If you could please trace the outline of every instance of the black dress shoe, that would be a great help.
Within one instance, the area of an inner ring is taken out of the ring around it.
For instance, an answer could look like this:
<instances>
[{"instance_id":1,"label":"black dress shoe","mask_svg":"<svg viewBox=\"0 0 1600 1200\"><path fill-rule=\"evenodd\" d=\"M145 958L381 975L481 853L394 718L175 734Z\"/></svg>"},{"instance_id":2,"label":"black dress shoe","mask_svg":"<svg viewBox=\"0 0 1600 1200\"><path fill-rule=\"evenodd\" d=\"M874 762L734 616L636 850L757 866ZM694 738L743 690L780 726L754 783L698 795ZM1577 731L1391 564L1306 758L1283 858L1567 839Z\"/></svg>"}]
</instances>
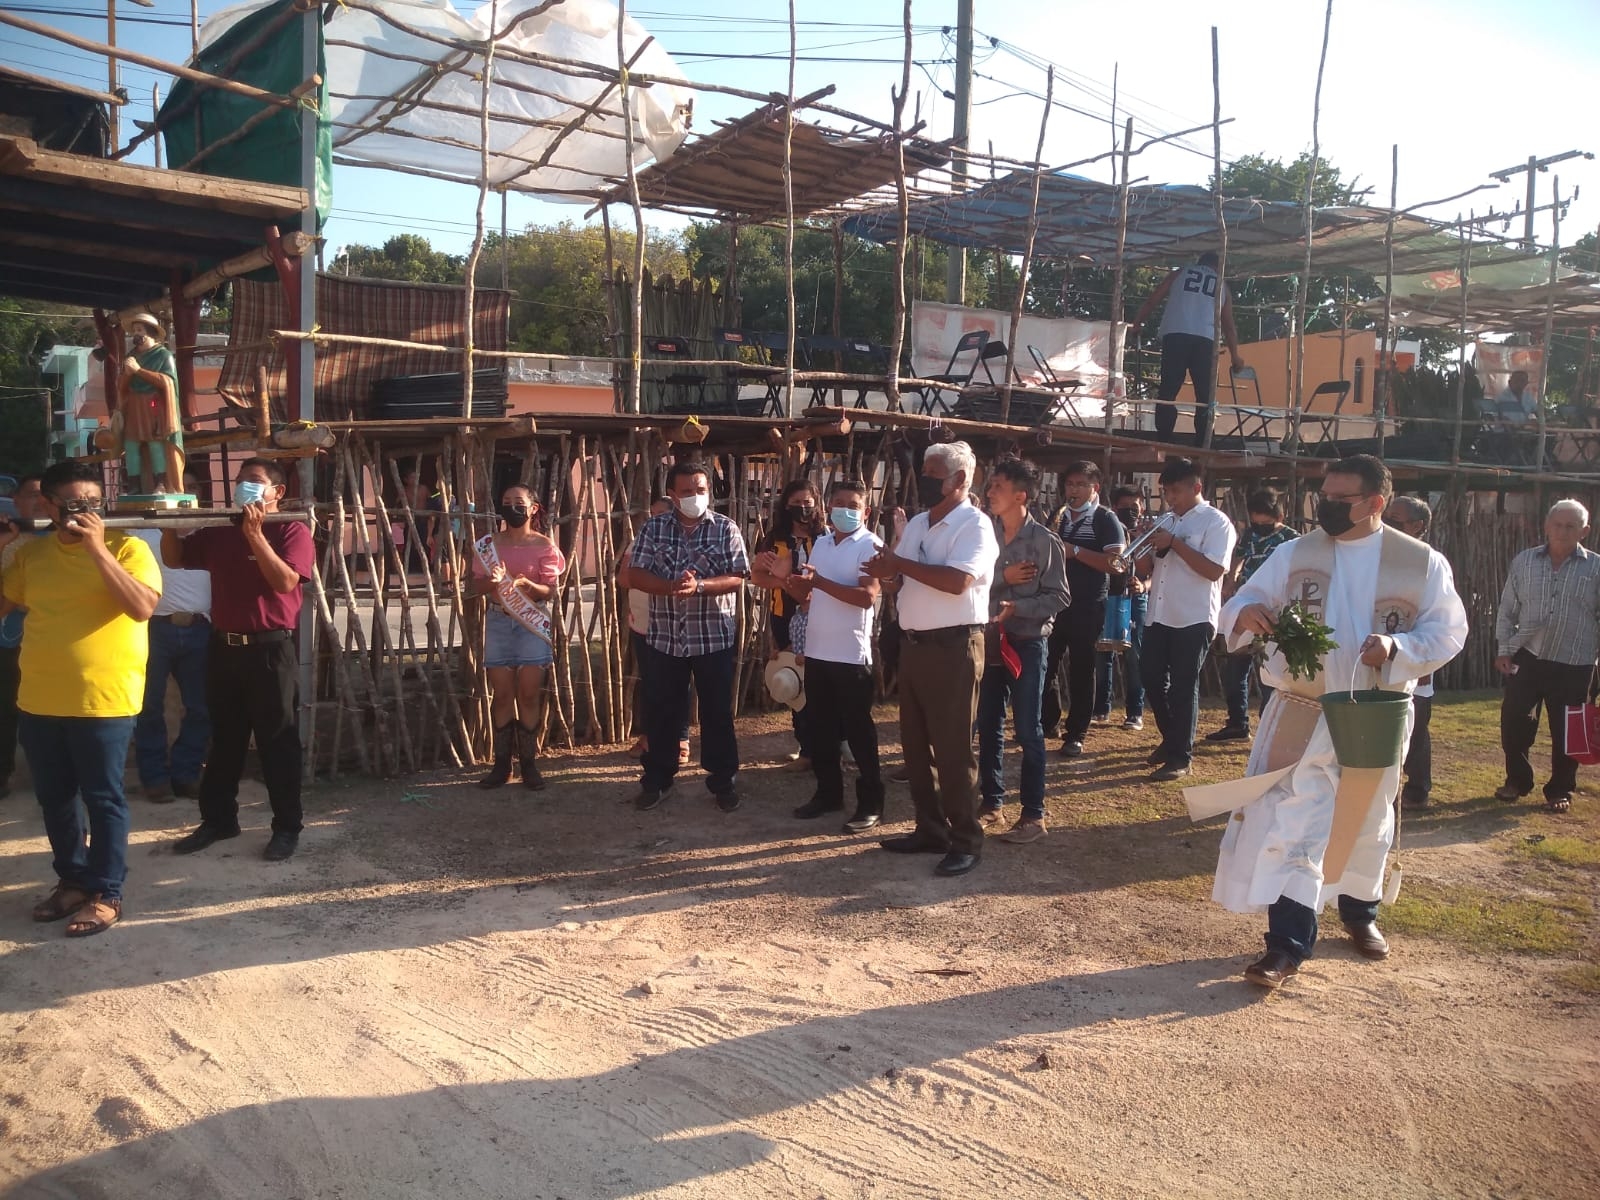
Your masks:
<instances>
[{"instance_id":1,"label":"black dress shoe","mask_svg":"<svg viewBox=\"0 0 1600 1200\"><path fill-rule=\"evenodd\" d=\"M950 852L949 844L914 833L885 839L880 842L881 848L892 853L909 854L931 853L945 855Z\"/></svg>"},{"instance_id":2,"label":"black dress shoe","mask_svg":"<svg viewBox=\"0 0 1600 1200\"><path fill-rule=\"evenodd\" d=\"M1188 776L1191 770L1189 766L1169 763L1161 766L1147 777L1150 781L1159 782L1172 782Z\"/></svg>"},{"instance_id":3,"label":"black dress shoe","mask_svg":"<svg viewBox=\"0 0 1600 1200\"><path fill-rule=\"evenodd\" d=\"M175 842L172 847L174 854L189 854L204 850L216 842L239 836L239 827L221 828L207 823L203 823L187 835Z\"/></svg>"},{"instance_id":4,"label":"black dress shoe","mask_svg":"<svg viewBox=\"0 0 1600 1200\"><path fill-rule=\"evenodd\" d=\"M935 868L935 874L948 877L964 875L974 869L980 861L977 855L955 851L951 851L944 856Z\"/></svg>"},{"instance_id":5,"label":"black dress shoe","mask_svg":"<svg viewBox=\"0 0 1600 1200\"><path fill-rule=\"evenodd\" d=\"M296 852L298 841L298 833L275 830L263 852L263 858L267 861L277 862L289 859Z\"/></svg>"},{"instance_id":6,"label":"black dress shoe","mask_svg":"<svg viewBox=\"0 0 1600 1200\"><path fill-rule=\"evenodd\" d=\"M737 790L731 789L727 791L715 794L715 802L718 810L724 813L732 813L740 808L742 800Z\"/></svg>"},{"instance_id":7,"label":"black dress shoe","mask_svg":"<svg viewBox=\"0 0 1600 1200\"><path fill-rule=\"evenodd\" d=\"M881 814L873 811L859 811L843 825L845 833L856 834L868 831L878 826L881 822Z\"/></svg>"},{"instance_id":8,"label":"black dress shoe","mask_svg":"<svg viewBox=\"0 0 1600 1200\"><path fill-rule=\"evenodd\" d=\"M1288 978L1298 973L1299 965L1289 953L1279 950L1269 950L1258 960L1245 969L1244 976L1248 982L1270 989L1276 989Z\"/></svg>"},{"instance_id":9,"label":"black dress shoe","mask_svg":"<svg viewBox=\"0 0 1600 1200\"><path fill-rule=\"evenodd\" d=\"M1346 924L1345 927L1357 952L1368 959L1381 960L1387 958L1389 951L1388 943L1374 922L1358 924Z\"/></svg>"},{"instance_id":10,"label":"black dress shoe","mask_svg":"<svg viewBox=\"0 0 1600 1200\"><path fill-rule=\"evenodd\" d=\"M1209 742L1221 742L1235 740L1246 740L1250 738L1250 730L1246 727L1229 724L1206 735L1205 740Z\"/></svg>"},{"instance_id":11,"label":"black dress shoe","mask_svg":"<svg viewBox=\"0 0 1600 1200\"><path fill-rule=\"evenodd\" d=\"M1164 765L1167 759L1167 753L1164 748L1159 746L1146 757L1146 763L1152 766L1159 766Z\"/></svg>"},{"instance_id":12,"label":"black dress shoe","mask_svg":"<svg viewBox=\"0 0 1600 1200\"><path fill-rule=\"evenodd\" d=\"M1060 753L1063 757L1070 758L1074 758L1082 756L1083 752L1083 744L1081 740L1065 740L1060 749Z\"/></svg>"},{"instance_id":13,"label":"black dress shoe","mask_svg":"<svg viewBox=\"0 0 1600 1200\"><path fill-rule=\"evenodd\" d=\"M808 820L817 818L831 812L838 812L843 810L843 802L830 802L818 797L814 797L806 803L793 809L793 814L796 818Z\"/></svg>"}]
</instances>

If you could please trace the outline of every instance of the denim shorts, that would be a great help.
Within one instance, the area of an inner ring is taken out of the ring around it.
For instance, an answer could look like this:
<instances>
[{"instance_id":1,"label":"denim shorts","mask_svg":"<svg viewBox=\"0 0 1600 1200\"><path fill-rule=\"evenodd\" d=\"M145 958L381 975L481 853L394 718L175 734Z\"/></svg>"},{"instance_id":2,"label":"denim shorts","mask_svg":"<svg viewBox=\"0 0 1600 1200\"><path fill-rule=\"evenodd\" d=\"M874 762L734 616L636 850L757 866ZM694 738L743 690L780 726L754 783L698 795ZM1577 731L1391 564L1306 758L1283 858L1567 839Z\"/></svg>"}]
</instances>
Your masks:
<instances>
[{"instance_id":1,"label":"denim shorts","mask_svg":"<svg viewBox=\"0 0 1600 1200\"><path fill-rule=\"evenodd\" d=\"M486 617L485 668L515 668L525 666L548 667L553 661L553 649L544 640L528 630L518 621L500 609L491 607Z\"/></svg>"}]
</instances>

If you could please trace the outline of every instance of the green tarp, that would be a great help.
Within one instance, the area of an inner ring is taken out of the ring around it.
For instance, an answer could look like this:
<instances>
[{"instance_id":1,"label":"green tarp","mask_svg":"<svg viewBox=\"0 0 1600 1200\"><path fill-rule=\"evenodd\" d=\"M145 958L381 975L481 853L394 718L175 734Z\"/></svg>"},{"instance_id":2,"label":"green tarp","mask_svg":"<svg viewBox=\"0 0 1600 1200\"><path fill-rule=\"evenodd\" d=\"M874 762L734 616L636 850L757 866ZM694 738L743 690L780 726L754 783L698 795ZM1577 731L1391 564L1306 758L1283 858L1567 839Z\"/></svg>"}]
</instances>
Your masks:
<instances>
[{"instance_id":1,"label":"green tarp","mask_svg":"<svg viewBox=\"0 0 1600 1200\"><path fill-rule=\"evenodd\" d=\"M328 120L327 71L321 22L316 8L307 16L289 20L233 65L229 64L239 49L251 42L293 5L293 0L278 0L245 18L199 52L193 67L285 96L307 77L303 62L304 21L317 22L316 72L323 80L313 107L308 99L299 109L282 109L240 139L213 152L193 168L197 173L301 187L300 164L301 121L317 121L316 177L314 195L319 230L328 217L331 205L331 129ZM162 119L177 115L164 132L167 162L180 167L206 146L227 136L263 109L259 101L179 79L161 109Z\"/></svg>"}]
</instances>

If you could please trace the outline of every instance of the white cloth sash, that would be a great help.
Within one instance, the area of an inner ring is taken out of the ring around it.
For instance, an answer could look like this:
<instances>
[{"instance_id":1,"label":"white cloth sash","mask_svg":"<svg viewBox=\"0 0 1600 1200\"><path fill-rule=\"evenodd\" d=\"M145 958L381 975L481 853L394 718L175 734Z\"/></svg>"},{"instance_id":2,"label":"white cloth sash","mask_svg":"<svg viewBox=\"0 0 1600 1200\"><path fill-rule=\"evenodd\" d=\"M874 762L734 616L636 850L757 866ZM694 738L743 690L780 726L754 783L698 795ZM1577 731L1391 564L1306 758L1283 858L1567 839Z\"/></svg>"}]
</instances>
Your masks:
<instances>
[{"instance_id":1,"label":"white cloth sash","mask_svg":"<svg viewBox=\"0 0 1600 1200\"><path fill-rule=\"evenodd\" d=\"M508 575L497 586L496 595L503 609L526 629L549 645L553 646L552 624L549 615L516 586L514 579ZM474 541L475 553L487 576L492 578L495 568L502 563L492 534L487 534Z\"/></svg>"}]
</instances>

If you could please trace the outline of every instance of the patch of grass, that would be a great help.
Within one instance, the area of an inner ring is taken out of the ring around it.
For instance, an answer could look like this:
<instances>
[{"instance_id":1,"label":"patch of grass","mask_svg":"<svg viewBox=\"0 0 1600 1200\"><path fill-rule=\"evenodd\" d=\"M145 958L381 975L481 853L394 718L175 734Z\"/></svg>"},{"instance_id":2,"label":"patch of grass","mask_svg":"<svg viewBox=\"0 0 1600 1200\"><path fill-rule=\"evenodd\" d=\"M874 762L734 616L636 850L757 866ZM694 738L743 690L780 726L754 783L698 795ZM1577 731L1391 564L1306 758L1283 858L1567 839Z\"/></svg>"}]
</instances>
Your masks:
<instances>
[{"instance_id":1,"label":"patch of grass","mask_svg":"<svg viewBox=\"0 0 1600 1200\"><path fill-rule=\"evenodd\" d=\"M1574 836L1557 835L1545 837L1538 841L1524 840L1516 844L1515 850L1518 855L1540 861L1553 863L1569 867L1600 869L1600 843Z\"/></svg>"},{"instance_id":2,"label":"patch of grass","mask_svg":"<svg viewBox=\"0 0 1600 1200\"><path fill-rule=\"evenodd\" d=\"M1565 970L1557 976L1559 982L1576 991L1592 995L1600 995L1600 963L1586 963Z\"/></svg>"},{"instance_id":3,"label":"patch of grass","mask_svg":"<svg viewBox=\"0 0 1600 1200\"><path fill-rule=\"evenodd\" d=\"M1479 888L1442 884L1426 880L1409 880L1399 899L1385 911L1384 927L1395 932L1438 938L1460 944L1478 952L1501 951L1563 956L1580 952L1586 940L1586 927L1593 914L1592 905L1578 897L1545 898L1530 896L1507 896Z\"/></svg>"}]
</instances>

